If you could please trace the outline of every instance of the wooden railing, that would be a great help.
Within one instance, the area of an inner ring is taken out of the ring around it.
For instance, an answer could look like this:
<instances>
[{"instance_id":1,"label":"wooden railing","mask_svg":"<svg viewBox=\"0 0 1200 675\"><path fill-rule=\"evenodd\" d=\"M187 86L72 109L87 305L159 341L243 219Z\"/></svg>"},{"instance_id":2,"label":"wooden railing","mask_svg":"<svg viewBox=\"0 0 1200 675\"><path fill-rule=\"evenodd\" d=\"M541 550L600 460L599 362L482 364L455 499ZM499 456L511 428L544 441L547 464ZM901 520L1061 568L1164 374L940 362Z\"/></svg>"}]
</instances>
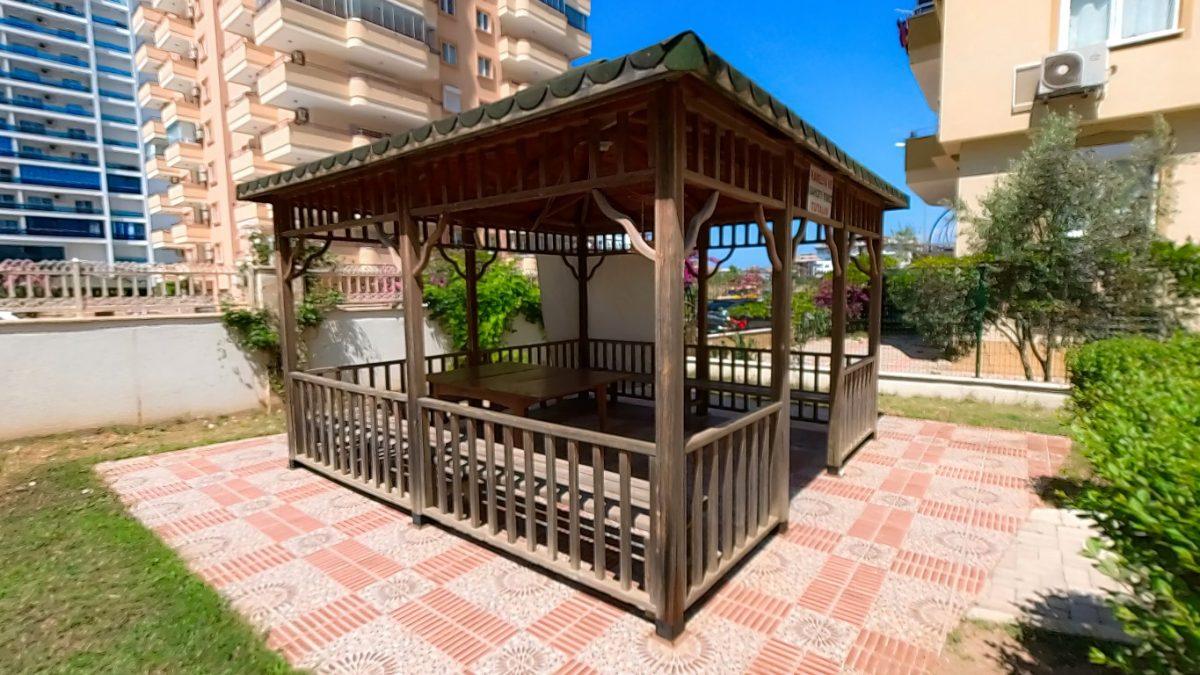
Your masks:
<instances>
[{"instance_id":1,"label":"wooden railing","mask_svg":"<svg viewBox=\"0 0 1200 675\"><path fill-rule=\"evenodd\" d=\"M404 394L302 373L292 373L289 404L292 441L295 447L295 460L334 478L352 483L393 501L407 505L412 491L413 465L407 442L409 437L407 400Z\"/></svg>"},{"instance_id":2,"label":"wooden railing","mask_svg":"<svg viewBox=\"0 0 1200 675\"><path fill-rule=\"evenodd\" d=\"M200 264L174 264L102 263L75 261L54 261L0 260L0 310L40 316L85 316L99 314L133 315L138 314L189 313L203 311L216 311L225 303L239 304L245 301L240 273L235 270Z\"/></svg>"},{"instance_id":3,"label":"wooden railing","mask_svg":"<svg viewBox=\"0 0 1200 675\"><path fill-rule=\"evenodd\" d=\"M836 401L834 408L835 419L831 421L828 445L828 466L841 468L850 454L866 439L877 431L877 398L878 360L876 356L857 356L855 361L842 370L840 380L834 394Z\"/></svg>"},{"instance_id":4,"label":"wooden railing","mask_svg":"<svg viewBox=\"0 0 1200 675\"><path fill-rule=\"evenodd\" d=\"M773 482L782 458L778 455L788 449L775 447L774 439L782 408L782 402L774 402L723 426L702 431L688 439L686 469L688 522L687 535L687 605L694 603L778 523L778 514L771 514L773 493L782 483Z\"/></svg>"},{"instance_id":5,"label":"wooden railing","mask_svg":"<svg viewBox=\"0 0 1200 675\"><path fill-rule=\"evenodd\" d=\"M431 441L432 466L427 515L449 526L478 537L532 562L643 608L653 609L647 590L646 554L650 532L650 483L656 451L653 443L544 422L423 397L420 403Z\"/></svg>"},{"instance_id":6,"label":"wooden railing","mask_svg":"<svg viewBox=\"0 0 1200 675\"><path fill-rule=\"evenodd\" d=\"M771 375L770 352L765 349L710 346L709 380L700 379L695 362L696 345L687 346L690 399L695 400L707 394L709 408L734 412L749 412L771 401L769 389ZM615 384L616 394L627 398L653 400L654 344L648 342L600 339L590 339L589 344L589 367L626 373L632 376ZM788 367L792 392L789 410L789 419L823 425L829 422L829 384L831 354L793 350ZM505 361L578 367L578 340L563 340L485 350L480 359L486 363ZM343 381L406 392L404 360L392 360L317 369L309 372ZM445 372L467 363L466 351L426 356L427 373ZM854 364L865 358L861 355L846 355L846 364Z\"/></svg>"},{"instance_id":7,"label":"wooden railing","mask_svg":"<svg viewBox=\"0 0 1200 675\"><path fill-rule=\"evenodd\" d=\"M408 400L403 359L321 369L291 376L292 431L296 462L408 508L422 519L430 519L658 616L672 589L682 590L685 607L697 602L785 517L788 484L779 425L795 415L797 396L829 396L824 392L793 391L790 402L769 400L770 362L759 350L713 349L712 374L727 381L687 379L689 392L710 391L713 407L745 407L746 413L686 438L682 465L665 468L655 443L547 422L427 397ZM830 466L840 466L846 455L874 430L876 358L850 355L832 394L838 397L830 432ZM629 373L627 395L652 397L654 354L650 343L593 339L588 350L589 366ZM580 363L578 341L569 340L488 350L480 355L484 362L512 361L570 366ZM794 387L828 380L829 354L795 353L789 364ZM466 353L428 356L426 372L450 370L466 363ZM677 536L682 538L683 556L671 563L654 555ZM672 503L683 511L670 519L655 510ZM667 485L683 492L666 497Z\"/></svg>"}]
</instances>

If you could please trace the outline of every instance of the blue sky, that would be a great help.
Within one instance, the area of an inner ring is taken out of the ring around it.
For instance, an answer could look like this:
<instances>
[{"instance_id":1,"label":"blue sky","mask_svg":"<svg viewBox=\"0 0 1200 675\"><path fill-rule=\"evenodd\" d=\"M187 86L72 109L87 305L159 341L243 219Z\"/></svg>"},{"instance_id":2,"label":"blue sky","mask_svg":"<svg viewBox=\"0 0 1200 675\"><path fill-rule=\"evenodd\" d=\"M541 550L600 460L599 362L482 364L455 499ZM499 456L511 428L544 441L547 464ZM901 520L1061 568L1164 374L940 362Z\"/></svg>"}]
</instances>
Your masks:
<instances>
[{"instance_id":1,"label":"blue sky","mask_svg":"<svg viewBox=\"0 0 1200 675\"><path fill-rule=\"evenodd\" d=\"M759 0L755 2L700 0L593 0L589 22L594 58L616 57L691 28L713 49L793 109L858 160L905 191L903 148L894 147L914 130L926 130L936 126L936 117L928 108L912 75L897 37L896 20L904 15L897 9L911 9L914 0ZM884 224L888 231L908 225L923 234L943 210L928 205L910 192L912 209L888 213ZM741 266L765 263L765 256L756 250L736 254L732 262Z\"/></svg>"}]
</instances>

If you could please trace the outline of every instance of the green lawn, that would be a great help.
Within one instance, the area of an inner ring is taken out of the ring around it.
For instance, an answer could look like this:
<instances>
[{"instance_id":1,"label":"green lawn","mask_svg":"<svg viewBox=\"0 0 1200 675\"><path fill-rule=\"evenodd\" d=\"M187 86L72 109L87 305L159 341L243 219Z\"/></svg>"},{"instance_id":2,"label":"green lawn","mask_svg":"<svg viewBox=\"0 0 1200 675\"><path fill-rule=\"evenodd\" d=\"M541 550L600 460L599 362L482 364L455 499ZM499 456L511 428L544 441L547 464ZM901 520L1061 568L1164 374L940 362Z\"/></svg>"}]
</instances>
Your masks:
<instances>
[{"instance_id":1,"label":"green lawn","mask_svg":"<svg viewBox=\"0 0 1200 675\"><path fill-rule=\"evenodd\" d=\"M879 409L886 414L919 419L925 419L967 425L1059 435L1066 435L1068 431L1062 412L1034 406L1010 404L987 403L974 400L955 400L927 397L905 397L881 394L879 398Z\"/></svg>"},{"instance_id":2,"label":"green lawn","mask_svg":"<svg viewBox=\"0 0 1200 675\"><path fill-rule=\"evenodd\" d=\"M279 432L283 428L280 416L261 413L206 420L195 420L140 429L114 429L0 443L0 547L0 672L213 673L261 673L290 672L288 665L212 590L189 572L181 560L152 533L126 514L121 504L102 484L92 469L97 462Z\"/></svg>"}]
</instances>

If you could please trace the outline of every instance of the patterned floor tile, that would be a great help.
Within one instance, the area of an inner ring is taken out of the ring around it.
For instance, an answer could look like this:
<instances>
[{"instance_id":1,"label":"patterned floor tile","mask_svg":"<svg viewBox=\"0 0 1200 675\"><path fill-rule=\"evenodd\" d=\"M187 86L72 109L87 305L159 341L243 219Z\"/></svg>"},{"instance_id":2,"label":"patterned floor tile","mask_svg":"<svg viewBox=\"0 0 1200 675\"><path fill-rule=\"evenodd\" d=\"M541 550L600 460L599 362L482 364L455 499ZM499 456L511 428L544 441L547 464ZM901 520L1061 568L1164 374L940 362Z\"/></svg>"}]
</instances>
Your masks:
<instances>
[{"instance_id":1,"label":"patterned floor tile","mask_svg":"<svg viewBox=\"0 0 1200 675\"><path fill-rule=\"evenodd\" d=\"M935 663L945 637L980 590L1036 500L1029 479L1055 470L1070 447L1066 439L885 417L876 440L863 447L840 476L824 475L818 454L798 455L792 463L793 494L786 533L769 539L695 611L683 635L673 645L660 640L646 619L435 526L414 527L409 516L307 471L286 469L286 438L274 436L104 464L97 468L132 513L178 551L190 567L227 597L292 663L319 673L468 672L491 673L851 673L922 673Z\"/></svg>"}]
</instances>

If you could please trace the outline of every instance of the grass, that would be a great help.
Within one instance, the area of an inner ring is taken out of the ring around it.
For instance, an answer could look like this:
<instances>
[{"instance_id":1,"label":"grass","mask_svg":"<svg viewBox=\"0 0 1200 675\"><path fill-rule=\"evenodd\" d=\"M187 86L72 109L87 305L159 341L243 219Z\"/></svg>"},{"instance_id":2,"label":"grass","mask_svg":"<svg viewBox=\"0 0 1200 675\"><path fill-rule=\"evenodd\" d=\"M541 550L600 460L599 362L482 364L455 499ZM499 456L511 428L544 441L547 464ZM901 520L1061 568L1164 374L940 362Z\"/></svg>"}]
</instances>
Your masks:
<instances>
[{"instance_id":1,"label":"grass","mask_svg":"<svg viewBox=\"0 0 1200 675\"><path fill-rule=\"evenodd\" d=\"M1034 626L1015 624L1001 624L965 619L948 637L939 666L934 671L935 675L979 675L995 673L1020 673L1032 675L1101 675L1115 671L1090 663L1088 652L1098 641L1091 638L1048 631Z\"/></svg>"},{"instance_id":2,"label":"grass","mask_svg":"<svg viewBox=\"0 0 1200 675\"><path fill-rule=\"evenodd\" d=\"M102 484L92 469L97 462L281 432L283 423L278 415L254 413L207 420L194 420L136 429L109 429L0 443L0 533L4 563L0 568L0 672L84 672L265 673L289 672L289 666L210 588L187 570L183 562L150 531L128 516L120 502Z\"/></svg>"},{"instance_id":3,"label":"grass","mask_svg":"<svg viewBox=\"0 0 1200 675\"><path fill-rule=\"evenodd\" d=\"M1029 405L990 403L970 399L956 400L928 397L912 397L881 394L879 398L879 409L887 414L911 418L932 420L967 425L1057 435L1067 435L1068 429L1060 411Z\"/></svg>"}]
</instances>

